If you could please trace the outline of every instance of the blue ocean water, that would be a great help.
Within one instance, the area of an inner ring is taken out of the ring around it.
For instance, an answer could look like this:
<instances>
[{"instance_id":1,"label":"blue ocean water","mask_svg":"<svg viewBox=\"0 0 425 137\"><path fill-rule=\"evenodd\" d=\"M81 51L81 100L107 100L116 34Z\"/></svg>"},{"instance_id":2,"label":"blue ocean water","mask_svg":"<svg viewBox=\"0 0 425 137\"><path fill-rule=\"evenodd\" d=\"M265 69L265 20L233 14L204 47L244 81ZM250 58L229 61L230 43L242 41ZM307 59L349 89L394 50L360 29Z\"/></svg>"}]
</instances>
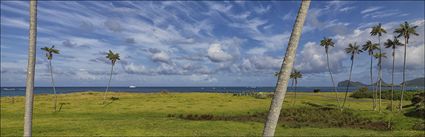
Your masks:
<instances>
[{"instance_id":1,"label":"blue ocean water","mask_svg":"<svg viewBox=\"0 0 425 137\"><path fill-rule=\"evenodd\" d=\"M170 92L204 92L225 93L229 93L252 92L273 92L276 87L138 87L134 88L124 87L110 87L109 91L118 92L148 93L165 91ZM106 88L104 87L55 87L58 94L72 93L74 92L97 91L104 92ZM0 87L1 88L0 92L0 96L25 96L25 87ZM333 87L297 87L296 92L313 92L314 89L318 89L322 92L333 92ZM52 94L54 90L50 87L35 87L34 92L36 94ZM408 87L407 90L415 90L424 89L424 87ZM345 92L346 87L338 87L338 92ZM359 88L357 87L350 87L349 90L350 92ZM390 87L383 87L383 90L390 90ZM288 88L288 91L294 91L294 88ZM400 89L400 87L396 87L396 91Z\"/></svg>"}]
</instances>

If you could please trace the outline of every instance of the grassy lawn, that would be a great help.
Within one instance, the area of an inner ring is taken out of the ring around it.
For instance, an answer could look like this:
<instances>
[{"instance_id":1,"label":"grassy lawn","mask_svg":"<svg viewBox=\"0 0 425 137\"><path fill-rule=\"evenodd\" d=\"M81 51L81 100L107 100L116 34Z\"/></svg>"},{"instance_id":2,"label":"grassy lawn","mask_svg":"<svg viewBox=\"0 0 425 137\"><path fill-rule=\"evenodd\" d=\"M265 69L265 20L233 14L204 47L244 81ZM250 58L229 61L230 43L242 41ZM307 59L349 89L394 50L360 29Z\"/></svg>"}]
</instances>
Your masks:
<instances>
[{"instance_id":1,"label":"grassy lawn","mask_svg":"<svg viewBox=\"0 0 425 137\"><path fill-rule=\"evenodd\" d=\"M241 116L249 114L264 112L268 110L271 99L259 99L249 96L233 96L232 94L210 93L124 93L113 92L107 95L120 98L107 105L102 105L103 93L99 92L79 92L81 93L63 94L59 95L59 102L70 103L63 106L61 112L53 112L52 95L39 95L35 96L33 127L33 136L119 136L199 136L258 136L262 133L263 123L254 121L211 120L188 120L177 117L169 117L170 114L181 115L196 114L200 115L207 114L218 116ZM391 119L393 123L393 130L375 130L355 128L341 128L331 127L327 128L310 126L294 128L279 124L275 135L282 136L318 136L323 135L332 136L419 136L424 135L423 131L411 129L415 123L424 122L423 119L407 117L400 113L391 113L385 109L389 101L383 99L383 112L372 111L371 99L350 99L346 105L360 117L375 120L387 121ZM1 136L23 136L23 121L24 97L16 97L16 101L12 105L10 97L1 97ZM311 107L308 103L331 106L336 104L334 93L297 93L297 104L292 105L293 93L289 92L283 106L285 109ZM343 97L342 92L338 96Z\"/></svg>"}]
</instances>

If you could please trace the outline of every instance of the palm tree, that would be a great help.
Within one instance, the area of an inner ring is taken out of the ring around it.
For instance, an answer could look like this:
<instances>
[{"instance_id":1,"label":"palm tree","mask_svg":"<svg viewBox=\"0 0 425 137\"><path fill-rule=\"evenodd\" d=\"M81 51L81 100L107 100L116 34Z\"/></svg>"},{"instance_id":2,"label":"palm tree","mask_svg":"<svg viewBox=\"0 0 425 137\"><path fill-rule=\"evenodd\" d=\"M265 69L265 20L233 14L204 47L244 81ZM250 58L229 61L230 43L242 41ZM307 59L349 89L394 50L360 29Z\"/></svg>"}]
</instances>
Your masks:
<instances>
[{"instance_id":1,"label":"palm tree","mask_svg":"<svg viewBox=\"0 0 425 137\"><path fill-rule=\"evenodd\" d=\"M26 88L26 95L24 121L24 132L23 136L32 136L32 126L33 102L34 96L33 98L34 79L35 69L36 55L36 51L37 23L37 2L36 0L32 0L31 2L30 0L30 21L29 36L29 40L28 61L27 69Z\"/></svg>"},{"instance_id":2,"label":"palm tree","mask_svg":"<svg viewBox=\"0 0 425 137\"><path fill-rule=\"evenodd\" d=\"M378 44L372 43L370 40L365 43L367 44L364 44L362 49L363 51L367 51L370 57L370 80L371 84L369 85L371 85L373 89L372 89L374 93L373 94L373 110L376 110L376 98L377 96L373 80L373 70L372 72L373 65L374 51L379 49Z\"/></svg>"},{"instance_id":3,"label":"palm tree","mask_svg":"<svg viewBox=\"0 0 425 137\"><path fill-rule=\"evenodd\" d=\"M105 103L106 97L106 95L108 91L112 77L113 72L113 68L117 60L121 60L120 59L119 53L115 53L110 50L109 51L109 52L106 57L108 59L111 61L111 68L109 81L104 94L103 103Z\"/></svg>"},{"instance_id":4,"label":"palm tree","mask_svg":"<svg viewBox=\"0 0 425 137\"><path fill-rule=\"evenodd\" d=\"M300 8L289 40L287 49L286 50L286 54L283 61L279 74L273 98L271 103L270 108L265 125L263 131L263 136L274 136L275 129L277 124L282 106L282 102L284 101L287 86L289 78L293 65L296 51L302 31L302 30L311 0L302 0Z\"/></svg>"},{"instance_id":5,"label":"palm tree","mask_svg":"<svg viewBox=\"0 0 425 137\"><path fill-rule=\"evenodd\" d=\"M351 78L352 70L354 62L354 59L355 55L361 53L362 51L359 46L355 43L353 45L351 42L347 48L345 48L345 51L346 53L351 55L351 64L349 76L348 83L346 90L344 99L341 109L344 109L345 103L347 98L348 92L349 86L350 88Z\"/></svg>"},{"instance_id":6,"label":"palm tree","mask_svg":"<svg viewBox=\"0 0 425 137\"><path fill-rule=\"evenodd\" d=\"M378 58L378 65L379 69L378 74L379 79L378 79L379 95L379 101L378 108L380 113L381 111L381 102L382 96L381 92L382 88L382 70L381 72L382 66L381 68L382 64L382 58L386 58L386 56L387 58L386 53L375 53L374 56L377 60Z\"/></svg>"},{"instance_id":7,"label":"palm tree","mask_svg":"<svg viewBox=\"0 0 425 137\"><path fill-rule=\"evenodd\" d=\"M391 107L391 111L393 111L394 108L393 107L394 91L394 73L395 57L395 48L396 50L397 46L401 46L402 45L396 37L395 36L393 40L389 39L386 40L388 41L384 43L386 49L387 48L391 48L392 50L392 75L391 92L391 104L390 102Z\"/></svg>"},{"instance_id":8,"label":"palm tree","mask_svg":"<svg viewBox=\"0 0 425 137\"><path fill-rule=\"evenodd\" d=\"M380 22L378 25L372 27L372 29L370 33L371 36L378 36L379 52L379 54L382 54L381 46L380 42L380 38L382 35L382 33L386 33L386 31L382 26ZM382 83L381 84L382 80L382 76L383 75L379 75L379 80L380 78L379 83L380 81L379 86L379 93L381 97L381 91L382 87L381 89ZM382 69L381 64L381 63L379 63L379 68L378 73L381 74ZM381 111L381 105L380 107L381 103L381 98L379 98L379 111ZM381 62L381 58L377 59Z\"/></svg>"},{"instance_id":9,"label":"palm tree","mask_svg":"<svg viewBox=\"0 0 425 137\"><path fill-rule=\"evenodd\" d=\"M59 54L59 50L57 48L56 50L54 44L51 48L47 47L42 48L40 49L46 52L45 56L46 56L49 62L49 68L51 76L51 80L54 93L55 98L54 103L54 109L56 112L57 101L57 97L56 93L54 80L53 75L52 65L51 61L53 57L53 54Z\"/></svg>"},{"instance_id":10,"label":"palm tree","mask_svg":"<svg viewBox=\"0 0 425 137\"><path fill-rule=\"evenodd\" d=\"M296 88L297 90L297 85L298 81L296 81L300 78L302 78L302 74L301 72L296 70L295 68L294 70L291 74L290 76L293 80L292 84L293 83L295 82L295 87L294 91L295 93L293 103L294 106L296 98L297 93Z\"/></svg>"},{"instance_id":11,"label":"palm tree","mask_svg":"<svg viewBox=\"0 0 425 137\"><path fill-rule=\"evenodd\" d=\"M327 66L331 79L334 89L335 93L338 106L339 107L340 107L340 103L338 95L338 93L333 77L331 70L330 71L329 55L328 53L329 47L334 47L334 43L331 38L328 38L324 37L324 39L320 41L320 46L324 47L325 49L326 56L327 60Z\"/></svg>"},{"instance_id":12,"label":"palm tree","mask_svg":"<svg viewBox=\"0 0 425 137\"><path fill-rule=\"evenodd\" d=\"M405 89L405 78L406 60L406 52L408 44L409 39L411 34L416 36L420 35L416 32L416 28L419 26L410 26L408 22L403 23L405 24L400 24L400 27L395 29L394 33L398 34L397 37L397 38L404 37L404 54L403 71L403 77L402 90L399 107L400 107L400 111L402 110L403 96Z\"/></svg>"}]
</instances>

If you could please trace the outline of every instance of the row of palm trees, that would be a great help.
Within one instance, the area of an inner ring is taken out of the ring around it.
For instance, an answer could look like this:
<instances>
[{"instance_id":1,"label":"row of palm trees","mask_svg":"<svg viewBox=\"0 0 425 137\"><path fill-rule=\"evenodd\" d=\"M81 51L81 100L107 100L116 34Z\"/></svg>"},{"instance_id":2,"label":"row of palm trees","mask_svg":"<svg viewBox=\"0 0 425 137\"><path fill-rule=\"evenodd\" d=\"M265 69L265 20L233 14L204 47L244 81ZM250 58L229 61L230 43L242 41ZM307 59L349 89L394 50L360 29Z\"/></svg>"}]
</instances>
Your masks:
<instances>
[{"instance_id":1,"label":"row of palm trees","mask_svg":"<svg viewBox=\"0 0 425 137\"><path fill-rule=\"evenodd\" d=\"M387 57L385 53L382 52L381 43L381 36L388 32L382 27L381 23L373 27L369 35L378 37L378 43L374 43L369 40L361 47L355 42L349 44L347 48L345 48L345 52L350 55L351 64L350 69L348 82L343 103L340 106L337 89L335 85L332 73L329 66L329 58L328 51L330 47L334 47L335 43L333 42L331 38L325 38L320 41L320 46L324 47L327 59L327 63L329 72L335 92L338 105L341 109L344 109L348 93L348 88L351 82L351 77L354 61L355 55L359 54L363 51L367 51L371 58L370 63L370 73L371 85L373 88L374 95L373 100L373 110L376 110L377 98L379 101L378 106L379 112L381 111L382 85L382 59ZM400 46L404 46L403 78L402 89L400 101L399 105L399 109L401 112L403 101L403 96L405 89L405 79L406 57L406 51L409 39L411 35L419 36L419 35L416 31L417 26L412 26L407 22L402 23L404 24L400 24L400 27L395 29L394 32L396 35L393 39L389 39L384 43L385 47L392 49L392 69L391 92L391 99L390 108L393 112L394 84L394 77L395 55L395 49ZM374 85L373 78L373 58L378 59L378 80ZM401 42L397 38L404 37L404 44L400 43ZM375 86L377 86L379 92L375 91ZM376 49L379 52L375 53Z\"/></svg>"}]
</instances>

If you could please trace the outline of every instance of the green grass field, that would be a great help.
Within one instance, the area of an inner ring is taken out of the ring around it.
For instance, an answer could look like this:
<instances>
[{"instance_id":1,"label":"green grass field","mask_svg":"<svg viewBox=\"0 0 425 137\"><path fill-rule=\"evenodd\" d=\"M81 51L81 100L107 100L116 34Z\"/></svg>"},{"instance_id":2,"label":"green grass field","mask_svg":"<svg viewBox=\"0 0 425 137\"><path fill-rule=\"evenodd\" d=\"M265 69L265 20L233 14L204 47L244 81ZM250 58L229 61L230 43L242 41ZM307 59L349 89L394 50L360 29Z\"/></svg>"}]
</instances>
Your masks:
<instances>
[{"instance_id":1,"label":"green grass field","mask_svg":"<svg viewBox=\"0 0 425 137\"><path fill-rule=\"evenodd\" d=\"M249 96L235 96L231 94L213 93L121 93L113 92L107 95L118 97L120 99L106 105L102 105L103 93L99 92L79 92L81 93L63 94L59 95L59 102L66 103L60 112L54 112L53 108L52 95L39 95L35 96L33 124L33 136L143 136L241 136L260 136L264 123L253 121L187 120L177 117L169 117L170 114L180 115L196 114L200 115L205 114L220 116L240 116L260 112L264 112L268 110L271 99L259 99ZM424 136L424 131L411 129L415 124L424 121L419 118L407 117L398 112L392 113L385 109L389 101L383 99L383 112L372 111L371 99L349 99L346 105L359 116L368 119L386 121L392 119L393 130L376 130L353 128L343 128L331 127L327 128L310 126L297 128L278 125L275 135L282 136L387 136ZM1 97L1 136L22 136L23 130L24 97L17 97L12 105L11 97ZM305 102L323 105L329 105L336 104L334 93L298 93L296 105L292 106L293 93L289 92L286 97L283 107L286 109L314 107ZM338 96L343 97L342 92Z\"/></svg>"}]
</instances>

